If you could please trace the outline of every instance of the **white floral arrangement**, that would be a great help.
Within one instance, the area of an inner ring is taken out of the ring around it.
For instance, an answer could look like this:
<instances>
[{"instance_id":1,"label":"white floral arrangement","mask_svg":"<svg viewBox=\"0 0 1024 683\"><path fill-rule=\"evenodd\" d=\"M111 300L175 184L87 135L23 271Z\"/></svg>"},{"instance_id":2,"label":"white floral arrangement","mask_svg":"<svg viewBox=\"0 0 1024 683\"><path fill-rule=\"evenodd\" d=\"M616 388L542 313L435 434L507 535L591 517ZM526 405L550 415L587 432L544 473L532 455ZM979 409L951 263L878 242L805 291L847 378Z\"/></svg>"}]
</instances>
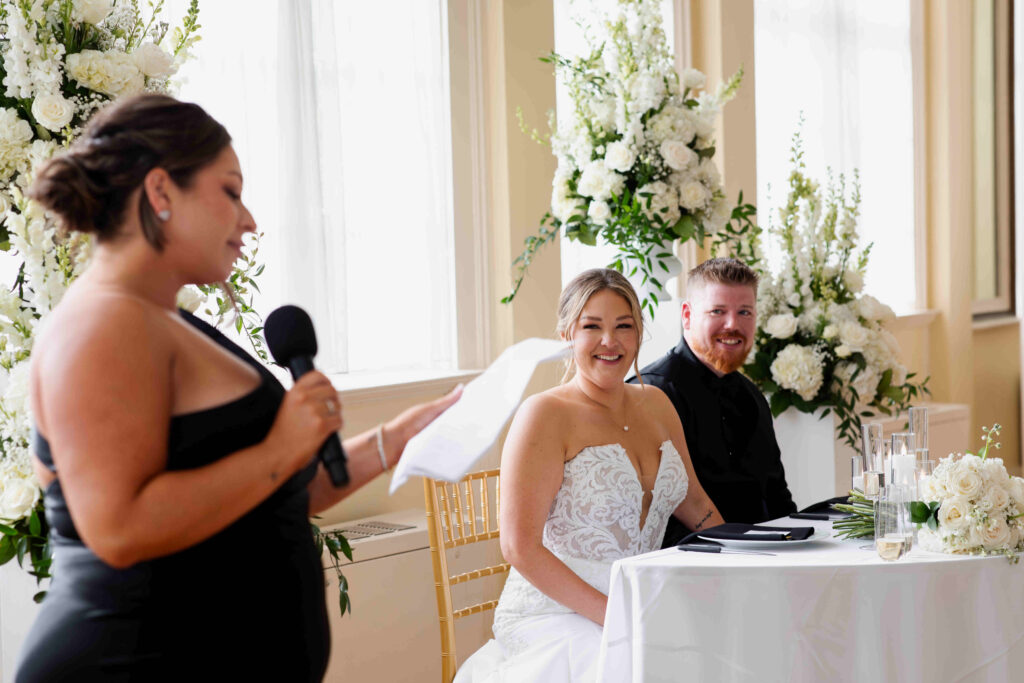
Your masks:
<instances>
[{"instance_id":1,"label":"white floral arrangement","mask_svg":"<svg viewBox=\"0 0 1024 683\"><path fill-rule=\"evenodd\" d=\"M198 39L198 0L193 0L180 28L171 29L160 18L163 0L151 0L148 14L141 13L136 0L0 0L0 239L0 249L16 253L22 262L15 281L0 288L0 541L0 565L16 556L20 563L28 556L37 580L48 576L50 558L39 487L31 467L29 440L31 420L28 397L28 360L38 327L88 261L92 241L81 234L59 235L56 224L39 205L24 196L37 166L74 140L97 110L115 98L142 92L169 92L172 78Z\"/></svg>"},{"instance_id":2,"label":"white floral arrangement","mask_svg":"<svg viewBox=\"0 0 1024 683\"><path fill-rule=\"evenodd\" d=\"M1005 554L1013 559L1024 547L1024 478L1008 475L1002 459L988 456L989 449L1001 428L996 423L991 429L983 428L984 446L978 454L950 455L939 462L933 473L920 482L920 502L912 504L912 520L926 526L919 530L918 539L922 548L938 552L962 554Z\"/></svg>"},{"instance_id":3,"label":"white floral arrangement","mask_svg":"<svg viewBox=\"0 0 1024 683\"><path fill-rule=\"evenodd\" d=\"M556 74L567 87L572 104L570 116L551 124L550 146L559 163L554 176L550 211L543 217L538 235L527 238L525 251L513 263L519 267L512 291L503 301L512 301L537 250L560 235L593 246L600 240L618 248L618 257L610 266L631 276L640 273L644 305L652 312L665 278L674 276L672 246L676 240L703 239L719 232L735 217L739 220L753 213L753 207L742 205L734 209L726 199L719 172L713 160L715 124L723 105L735 96L742 76L742 69L712 93L704 91L707 78L694 68L677 75L662 25L659 3L655 0L619 0L617 14L588 36L590 55L569 60L555 53L541 60L556 65Z\"/></svg>"},{"instance_id":4,"label":"white floral arrangement","mask_svg":"<svg viewBox=\"0 0 1024 683\"><path fill-rule=\"evenodd\" d=\"M791 407L810 414L824 407L823 415L834 411L839 418L837 432L851 447L858 448L861 418L898 413L926 391L927 380L919 385L901 362L898 341L883 325L895 317L890 307L861 291L871 246L858 250L859 184L855 178L849 193L843 175L823 187L805 175L800 134L794 135L793 165L786 204L779 210L779 221L768 226L767 235L776 242L782 257L776 269L769 270L762 255L761 229L756 227L742 235L721 240L722 247L759 271L758 324L754 346L743 371L768 397L774 417Z\"/></svg>"}]
</instances>

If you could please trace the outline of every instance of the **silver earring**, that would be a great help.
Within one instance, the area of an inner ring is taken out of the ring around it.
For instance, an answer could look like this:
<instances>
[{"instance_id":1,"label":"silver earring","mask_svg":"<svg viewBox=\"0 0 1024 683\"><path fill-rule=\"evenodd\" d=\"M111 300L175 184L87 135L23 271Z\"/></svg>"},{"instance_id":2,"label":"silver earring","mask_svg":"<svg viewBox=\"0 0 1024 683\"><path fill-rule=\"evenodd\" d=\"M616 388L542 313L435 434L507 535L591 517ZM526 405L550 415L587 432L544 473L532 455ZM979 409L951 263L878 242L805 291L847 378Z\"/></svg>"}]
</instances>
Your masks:
<instances>
[{"instance_id":1,"label":"silver earring","mask_svg":"<svg viewBox=\"0 0 1024 683\"><path fill-rule=\"evenodd\" d=\"M168 208L157 213L157 217L162 221L168 221L171 216L171 212Z\"/></svg>"}]
</instances>

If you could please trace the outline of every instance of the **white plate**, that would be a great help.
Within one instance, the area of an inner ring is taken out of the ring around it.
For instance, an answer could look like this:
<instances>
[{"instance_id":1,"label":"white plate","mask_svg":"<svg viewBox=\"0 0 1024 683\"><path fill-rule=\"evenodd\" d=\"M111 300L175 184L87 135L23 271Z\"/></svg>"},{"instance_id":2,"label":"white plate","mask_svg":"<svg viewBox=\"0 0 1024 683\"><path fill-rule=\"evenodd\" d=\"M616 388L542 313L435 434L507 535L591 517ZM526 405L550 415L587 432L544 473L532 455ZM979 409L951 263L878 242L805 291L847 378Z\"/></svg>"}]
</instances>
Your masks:
<instances>
[{"instance_id":1,"label":"white plate","mask_svg":"<svg viewBox=\"0 0 1024 683\"><path fill-rule=\"evenodd\" d=\"M761 548L765 549L786 547L810 542L820 540L823 536L814 533L805 539L798 539L778 541L766 540L759 540L756 538L757 534L749 534L751 539L723 539L700 536L697 536L704 540L722 544L724 547L747 548Z\"/></svg>"}]
</instances>

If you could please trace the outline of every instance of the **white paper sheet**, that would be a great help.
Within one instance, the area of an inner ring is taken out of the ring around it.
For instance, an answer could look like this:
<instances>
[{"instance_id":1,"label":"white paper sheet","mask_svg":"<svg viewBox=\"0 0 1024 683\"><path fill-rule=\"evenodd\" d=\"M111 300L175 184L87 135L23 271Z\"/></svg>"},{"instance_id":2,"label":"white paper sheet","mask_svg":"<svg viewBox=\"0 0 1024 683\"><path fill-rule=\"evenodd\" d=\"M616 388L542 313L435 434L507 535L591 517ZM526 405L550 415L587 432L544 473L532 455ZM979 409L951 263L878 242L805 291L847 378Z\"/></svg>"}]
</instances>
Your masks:
<instances>
[{"instance_id":1,"label":"white paper sheet","mask_svg":"<svg viewBox=\"0 0 1024 683\"><path fill-rule=\"evenodd\" d=\"M528 383L539 364L569 356L570 343L557 340L530 338L510 347L482 374L467 385L460 400L409 441L393 476L390 488L391 494L411 477L422 476L454 482L469 473L477 462L496 441L503 428L518 406Z\"/></svg>"}]
</instances>

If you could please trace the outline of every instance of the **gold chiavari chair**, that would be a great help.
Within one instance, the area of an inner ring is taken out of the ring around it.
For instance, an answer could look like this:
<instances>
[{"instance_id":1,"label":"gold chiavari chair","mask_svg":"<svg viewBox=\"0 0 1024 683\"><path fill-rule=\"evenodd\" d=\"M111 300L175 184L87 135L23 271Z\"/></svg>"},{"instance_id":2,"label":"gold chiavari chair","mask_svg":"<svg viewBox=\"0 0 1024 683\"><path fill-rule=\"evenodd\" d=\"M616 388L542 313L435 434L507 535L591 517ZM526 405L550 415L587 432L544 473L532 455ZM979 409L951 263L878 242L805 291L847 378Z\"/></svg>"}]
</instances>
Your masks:
<instances>
[{"instance_id":1,"label":"gold chiavari chair","mask_svg":"<svg viewBox=\"0 0 1024 683\"><path fill-rule=\"evenodd\" d=\"M454 609L451 587L488 576L506 574L511 566L505 562L450 575L446 551L462 546L499 538L498 519L499 470L494 469L470 474L455 484L424 478L426 511L441 636L442 683L451 683L456 671L455 620L496 608L497 598L459 609Z\"/></svg>"}]
</instances>

